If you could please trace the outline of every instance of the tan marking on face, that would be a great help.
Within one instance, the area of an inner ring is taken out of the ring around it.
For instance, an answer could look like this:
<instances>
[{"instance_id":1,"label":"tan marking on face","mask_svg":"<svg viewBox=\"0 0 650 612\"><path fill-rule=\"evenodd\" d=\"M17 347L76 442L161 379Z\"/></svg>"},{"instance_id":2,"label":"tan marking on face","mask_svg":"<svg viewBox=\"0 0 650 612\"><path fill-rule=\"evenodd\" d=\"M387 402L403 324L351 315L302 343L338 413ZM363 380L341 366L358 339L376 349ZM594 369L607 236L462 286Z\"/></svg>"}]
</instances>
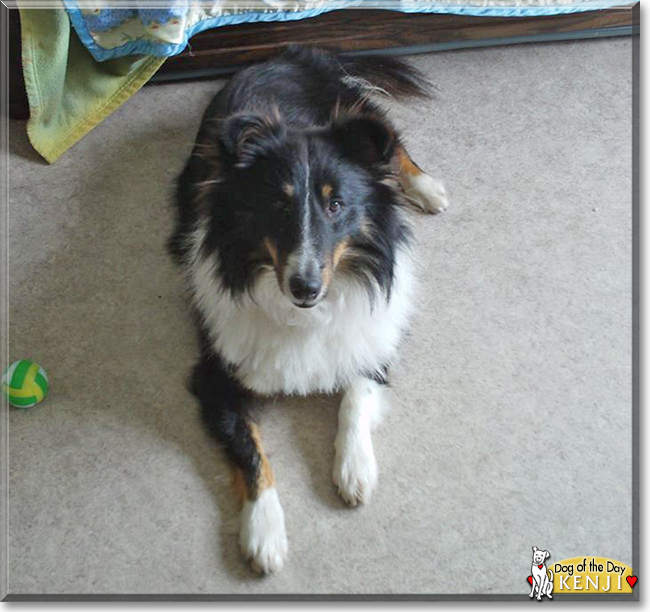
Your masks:
<instances>
[{"instance_id":1,"label":"tan marking on face","mask_svg":"<svg viewBox=\"0 0 650 612\"><path fill-rule=\"evenodd\" d=\"M294 196L295 191L294 186L286 182L283 186L283 190L286 195L290 198Z\"/></svg>"},{"instance_id":2,"label":"tan marking on face","mask_svg":"<svg viewBox=\"0 0 650 612\"><path fill-rule=\"evenodd\" d=\"M280 256L277 249L270 239L266 237L263 242L264 247L268 253L272 261L273 265L280 288L283 286L284 272L284 261L281 261Z\"/></svg>"},{"instance_id":3,"label":"tan marking on face","mask_svg":"<svg viewBox=\"0 0 650 612\"><path fill-rule=\"evenodd\" d=\"M349 239L345 237L335 248L333 254L333 268L336 269L349 245Z\"/></svg>"},{"instance_id":4,"label":"tan marking on face","mask_svg":"<svg viewBox=\"0 0 650 612\"><path fill-rule=\"evenodd\" d=\"M397 153L398 157L399 165L399 174L403 176L417 176L423 173L421 169L415 164L408 154L403 146L400 146Z\"/></svg>"},{"instance_id":5,"label":"tan marking on face","mask_svg":"<svg viewBox=\"0 0 650 612\"><path fill-rule=\"evenodd\" d=\"M324 200L327 201L329 200L331 196L333 191L333 187L329 184L324 184L321 189Z\"/></svg>"},{"instance_id":6,"label":"tan marking on face","mask_svg":"<svg viewBox=\"0 0 650 612\"><path fill-rule=\"evenodd\" d=\"M277 270L278 267L278 262L279 262L277 249L268 237L264 239L264 246L272 260L274 265Z\"/></svg>"},{"instance_id":7,"label":"tan marking on face","mask_svg":"<svg viewBox=\"0 0 650 612\"><path fill-rule=\"evenodd\" d=\"M331 261L328 261L323 269L321 276L321 279L324 289L328 288L333 276L334 272L337 268L349 245L349 239L345 238L341 242L337 244L333 252Z\"/></svg>"}]
</instances>

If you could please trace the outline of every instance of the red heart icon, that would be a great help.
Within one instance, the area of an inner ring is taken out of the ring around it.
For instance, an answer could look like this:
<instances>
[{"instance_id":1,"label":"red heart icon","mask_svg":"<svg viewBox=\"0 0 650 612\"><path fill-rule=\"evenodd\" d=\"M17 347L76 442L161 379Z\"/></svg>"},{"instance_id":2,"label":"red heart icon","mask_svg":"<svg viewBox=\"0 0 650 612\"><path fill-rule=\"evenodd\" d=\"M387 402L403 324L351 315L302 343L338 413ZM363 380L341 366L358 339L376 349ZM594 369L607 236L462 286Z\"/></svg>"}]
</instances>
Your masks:
<instances>
[{"instance_id":1,"label":"red heart icon","mask_svg":"<svg viewBox=\"0 0 650 612\"><path fill-rule=\"evenodd\" d=\"M532 575L531 577L530 575L527 579L530 585L531 584L532 586L533 580Z\"/></svg>"},{"instance_id":2,"label":"red heart icon","mask_svg":"<svg viewBox=\"0 0 650 612\"><path fill-rule=\"evenodd\" d=\"M539 567L537 568L542 569L543 568L543 564L541 564L537 566Z\"/></svg>"},{"instance_id":3,"label":"red heart icon","mask_svg":"<svg viewBox=\"0 0 650 612\"><path fill-rule=\"evenodd\" d=\"M626 580L631 587L634 587L638 579L636 576L628 576L627 575Z\"/></svg>"}]
</instances>

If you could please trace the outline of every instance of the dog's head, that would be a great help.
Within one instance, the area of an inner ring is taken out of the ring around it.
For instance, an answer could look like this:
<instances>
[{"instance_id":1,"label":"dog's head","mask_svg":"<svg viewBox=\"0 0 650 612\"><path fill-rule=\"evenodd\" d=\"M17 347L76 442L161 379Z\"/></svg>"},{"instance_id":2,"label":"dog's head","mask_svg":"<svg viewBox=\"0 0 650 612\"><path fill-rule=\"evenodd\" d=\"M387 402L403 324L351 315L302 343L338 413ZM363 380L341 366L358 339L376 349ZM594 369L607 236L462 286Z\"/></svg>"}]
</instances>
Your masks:
<instances>
[{"instance_id":1,"label":"dog's head","mask_svg":"<svg viewBox=\"0 0 650 612\"><path fill-rule=\"evenodd\" d=\"M273 267L281 293L296 306L302 308L312 307L325 297L334 277L345 273L354 274L367 283L389 291L392 280L394 248L405 236L406 231L395 209L402 202L393 171L397 138L391 126L380 118L356 112L339 112L327 126L301 128L289 127L278 111L261 114L239 114L222 121L219 127L221 174L218 187L211 196L213 231L220 232L222 276L234 292L250 287L260 269Z\"/></svg>"},{"instance_id":2,"label":"dog's head","mask_svg":"<svg viewBox=\"0 0 650 612\"><path fill-rule=\"evenodd\" d=\"M535 546L533 546L533 564L538 565L543 564L548 557L550 557L550 553L544 550L540 550Z\"/></svg>"}]
</instances>

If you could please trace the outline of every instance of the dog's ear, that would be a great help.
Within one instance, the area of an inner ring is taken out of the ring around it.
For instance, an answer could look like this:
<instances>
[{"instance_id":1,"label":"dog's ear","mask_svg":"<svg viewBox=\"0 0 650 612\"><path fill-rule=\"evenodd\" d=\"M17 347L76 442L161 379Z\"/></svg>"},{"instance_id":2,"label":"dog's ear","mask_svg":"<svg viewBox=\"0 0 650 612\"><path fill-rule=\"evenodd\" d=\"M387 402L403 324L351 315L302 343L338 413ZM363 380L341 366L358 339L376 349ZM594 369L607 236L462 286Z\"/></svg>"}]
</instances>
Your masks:
<instances>
[{"instance_id":1,"label":"dog's ear","mask_svg":"<svg viewBox=\"0 0 650 612\"><path fill-rule=\"evenodd\" d=\"M550 555L549 551L544 551L545 553L545 559L550 557Z\"/></svg>"},{"instance_id":2,"label":"dog's ear","mask_svg":"<svg viewBox=\"0 0 650 612\"><path fill-rule=\"evenodd\" d=\"M535 546L532 547L533 552L537 552L538 548Z\"/></svg>"},{"instance_id":3,"label":"dog's ear","mask_svg":"<svg viewBox=\"0 0 650 612\"><path fill-rule=\"evenodd\" d=\"M274 111L264 114L250 113L233 115L221 123L219 136L221 144L227 155L232 156L234 164L238 167L243 168L249 167L257 159L263 156L283 141L286 131L285 126L278 111Z\"/></svg>"},{"instance_id":4,"label":"dog's ear","mask_svg":"<svg viewBox=\"0 0 650 612\"><path fill-rule=\"evenodd\" d=\"M335 143L340 151L348 158L368 167L378 167L388 164L394 154L397 143L397 136L390 126L378 119L361 115L352 114L348 115L343 114L335 118L332 125L332 131Z\"/></svg>"}]
</instances>

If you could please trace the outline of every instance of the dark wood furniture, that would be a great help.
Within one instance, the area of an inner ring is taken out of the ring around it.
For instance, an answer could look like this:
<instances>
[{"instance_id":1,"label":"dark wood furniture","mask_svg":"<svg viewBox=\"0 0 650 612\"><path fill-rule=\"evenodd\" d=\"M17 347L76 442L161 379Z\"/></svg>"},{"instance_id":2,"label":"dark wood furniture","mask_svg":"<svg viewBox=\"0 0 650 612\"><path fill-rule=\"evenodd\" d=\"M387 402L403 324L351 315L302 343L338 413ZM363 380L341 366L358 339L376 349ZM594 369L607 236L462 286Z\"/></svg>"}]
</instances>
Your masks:
<instances>
[{"instance_id":1,"label":"dark wood furniture","mask_svg":"<svg viewBox=\"0 0 650 612\"><path fill-rule=\"evenodd\" d=\"M164 80L191 75L198 77L230 72L244 65L265 59L283 47L293 43L328 45L348 52L364 53L389 51L403 54L523 42L611 36L632 33L633 19L632 10L628 7L541 17L477 17L415 13L367 9L363 10L349 9L336 11L300 21L243 24L210 30L197 35L191 41L191 47L176 56L170 57L157 74L156 80Z\"/></svg>"}]
</instances>

